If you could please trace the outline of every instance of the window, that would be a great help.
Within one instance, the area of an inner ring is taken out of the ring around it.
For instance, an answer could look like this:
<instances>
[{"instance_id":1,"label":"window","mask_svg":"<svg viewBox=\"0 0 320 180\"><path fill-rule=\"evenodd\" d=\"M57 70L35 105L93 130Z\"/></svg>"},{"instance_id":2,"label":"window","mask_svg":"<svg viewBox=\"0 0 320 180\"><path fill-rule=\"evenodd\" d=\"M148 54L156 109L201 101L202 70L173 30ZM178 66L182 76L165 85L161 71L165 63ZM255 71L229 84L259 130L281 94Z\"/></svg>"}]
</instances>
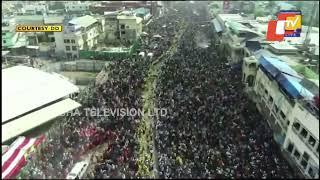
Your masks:
<instances>
[{"instance_id":1,"label":"window","mask_svg":"<svg viewBox=\"0 0 320 180\"><path fill-rule=\"evenodd\" d=\"M293 126L299 133L300 129L300 124L298 122L294 122L293 125Z\"/></svg>"},{"instance_id":2,"label":"window","mask_svg":"<svg viewBox=\"0 0 320 180\"><path fill-rule=\"evenodd\" d=\"M121 31L121 34L125 34L125 31Z\"/></svg>"},{"instance_id":3,"label":"window","mask_svg":"<svg viewBox=\"0 0 320 180\"><path fill-rule=\"evenodd\" d=\"M298 160L300 157L300 153L296 150L295 150L294 155Z\"/></svg>"},{"instance_id":4,"label":"window","mask_svg":"<svg viewBox=\"0 0 320 180\"><path fill-rule=\"evenodd\" d=\"M272 96L269 96L269 100L272 104L273 100Z\"/></svg>"},{"instance_id":5,"label":"window","mask_svg":"<svg viewBox=\"0 0 320 180\"><path fill-rule=\"evenodd\" d=\"M304 170L305 169L306 169L308 163L307 162L305 159L302 159L300 163Z\"/></svg>"},{"instance_id":6,"label":"window","mask_svg":"<svg viewBox=\"0 0 320 180\"><path fill-rule=\"evenodd\" d=\"M308 142L312 147L314 147L316 142L316 140L311 136L310 135Z\"/></svg>"},{"instance_id":7,"label":"window","mask_svg":"<svg viewBox=\"0 0 320 180\"><path fill-rule=\"evenodd\" d=\"M64 39L64 43L70 43L70 40L68 39Z\"/></svg>"},{"instance_id":8,"label":"window","mask_svg":"<svg viewBox=\"0 0 320 180\"><path fill-rule=\"evenodd\" d=\"M313 169L310 167L308 171L308 173L313 179L315 175Z\"/></svg>"},{"instance_id":9,"label":"window","mask_svg":"<svg viewBox=\"0 0 320 180\"><path fill-rule=\"evenodd\" d=\"M125 25L121 25L120 29L121 27L121 29L125 29Z\"/></svg>"},{"instance_id":10,"label":"window","mask_svg":"<svg viewBox=\"0 0 320 180\"><path fill-rule=\"evenodd\" d=\"M72 50L75 51L77 50L77 47L76 46L72 46Z\"/></svg>"},{"instance_id":11,"label":"window","mask_svg":"<svg viewBox=\"0 0 320 180\"><path fill-rule=\"evenodd\" d=\"M274 105L275 110L276 114L279 110L277 105Z\"/></svg>"},{"instance_id":12,"label":"window","mask_svg":"<svg viewBox=\"0 0 320 180\"><path fill-rule=\"evenodd\" d=\"M308 161L310 157L308 153L304 152L303 157L304 159Z\"/></svg>"},{"instance_id":13,"label":"window","mask_svg":"<svg viewBox=\"0 0 320 180\"><path fill-rule=\"evenodd\" d=\"M249 66L250 69L252 69L256 68L256 63L250 63Z\"/></svg>"},{"instance_id":14,"label":"window","mask_svg":"<svg viewBox=\"0 0 320 180\"><path fill-rule=\"evenodd\" d=\"M6 40L3 40L4 45L6 42Z\"/></svg>"},{"instance_id":15,"label":"window","mask_svg":"<svg viewBox=\"0 0 320 180\"><path fill-rule=\"evenodd\" d=\"M66 50L69 51L70 51L70 46L66 46Z\"/></svg>"},{"instance_id":16,"label":"window","mask_svg":"<svg viewBox=\"0 0 320 180\"><path fill-rule=\"evenodd\" d=\"M55 38L53 36L51 39L51 42L55 42Z\"/></svg>"},{"instance_id":17,"label":"window","mask_svg":"<svg viewBox=\"0 0 320 180\"><path fill-rule=\"evenodd\" d=\"M71 40L71 43L75 44L75 40Z\"/></svg>"},{"instance_id":18,"label":"window","mask_svg":"<svg viewBox=\"0 0 320 180\"><path fill-rule=\"evenodd\" d=\"M129 26L126 26L126 28L129 28Z\"/></svg>"},{"instance_id":19,"label":"window","mask_svg":"<svg viewBox=\"0 0 320 180\"><path fill-rule=\"evenodd\" d=\"M6 34L7 33L2 33L2 36L5 36Z\"/></svg>"},{"instance_id":20,"label":"window","mask_svg":"<svg viewBox=\"0 0 320 180\"><path fill-rule=\"evenodd\" d=\"M292 143L289 143L288 147L287 148L287 149L291 154L293 150L293 146L294 147Z\"/></svg>"},{"instance_id":21,"label":"window","mask_svg":"<svg viewBox=\"0 0 320 180\"><path fill-rule=\"evenodd\" d=\"M284 120L286 117L286 115L282 112L284 111L280 111L280 115Z\"/></svg>"},{"instance_id":22,"label":"window","mask_svg":"<svg viewBox=\"0 0 320 180\"><path fill-rule=\"evenodd\" d=\"M303 169L307 169L305 168L307 167L310 156L305 152L304 151L301 162L299 163L302 165Z\"/></svg>"},{"instance_id":23,"label":"window","mask_svg":"<svg viewBox=\"0 0 320 180\"><path fill-rule=\"evenodd\" d=\"M300 133L302 137L306 138L308 133L303 127L301 132L302 133Z\"/></svg>"}]
</instances>

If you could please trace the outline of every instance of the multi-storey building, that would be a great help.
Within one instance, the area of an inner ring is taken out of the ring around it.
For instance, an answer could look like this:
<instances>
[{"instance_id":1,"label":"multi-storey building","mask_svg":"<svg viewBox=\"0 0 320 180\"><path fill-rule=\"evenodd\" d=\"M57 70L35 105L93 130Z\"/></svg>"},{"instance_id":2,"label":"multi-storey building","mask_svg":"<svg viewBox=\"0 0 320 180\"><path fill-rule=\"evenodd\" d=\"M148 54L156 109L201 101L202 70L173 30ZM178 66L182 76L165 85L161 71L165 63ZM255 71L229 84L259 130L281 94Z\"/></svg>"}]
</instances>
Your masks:
<instances>
[{"instance_id":1,"label":"multi-storey building","mask_svg":"<svg viewBox=\"0 0 320 180\"><path fill-rule=\"evenodd\" d=\"M117 18L119 22L119 36L121 40L134 41L142 32L142 18L134 16L132 12L132 14L128 13L124 13L119 15L118 14Z\"/></svg>"},{"instance_id":2,"label":"multi-storey building","mask_svg":"<svg viewBox=\"0 0 320 180\"><path fill-rule=\"evenodd\" d=\"M30 4L26 5L23 7L24 11L25 14L30 15L34 15L38 14L38 15L42 14L46 14L48 10L48 4L45 2L37 2L34 4Z\"/></svg>"},{"instance_id":3,"label":"multi-storey building","mask_svg":"<svg viewBox=\"0 0 320 180\"><path fill-rule=\"evenodd\" d=\"M259 110L265 117L269 125L273 130L274 138L280 146L285 156L291 164L302 172L307 178L318 178L319 172L319 105L314 99L319 97L319 79L311 79L293 69L290 65L294 64L294 62L288 63L275 57L266 54L260 56L244 58L243 69L243 80L247 85L248 94L251 94Z\"/></svg>"},{"instance_id":4,"label":"multi-storey building","mask_svg":"<svg viewBox=\"0 0 320 180\"><path fill-rule=\"evenodd\" d=\"M3 19L2 20L2 49L6 49L11 47L14 46L18 39L20 35L20 33L15 31L15 25L16 23L15 18L5 18Z\"/></svg>"},{"instance_id":5,"label":"multi-storey building","mask_svg":"<svg viewBox=\"0 0 320 180\"><path fill-rule=\"evenodd\" d=\"M89 10L89 3L85 2L77 1L69 1L71 2L66 2L65 4L65 8L67 12L78 12L85 11Z\"/></svg>"},{"instance_id":6,"label":"multi-storey building","mask_svg":"<svg viewBox=\"0 0 320 180\"><path fill-rule=\"evenodd\" d=\"M64 29L64 34L63 47L65 47L65 53L68 58L78 58L79 56L79 50L86 50L93 49L98 43L98 39L100 34L102 30L101 26L97 19L91 16L86 15L81 17L75 18L68 22Z\"/></svg>"}]
</instances>

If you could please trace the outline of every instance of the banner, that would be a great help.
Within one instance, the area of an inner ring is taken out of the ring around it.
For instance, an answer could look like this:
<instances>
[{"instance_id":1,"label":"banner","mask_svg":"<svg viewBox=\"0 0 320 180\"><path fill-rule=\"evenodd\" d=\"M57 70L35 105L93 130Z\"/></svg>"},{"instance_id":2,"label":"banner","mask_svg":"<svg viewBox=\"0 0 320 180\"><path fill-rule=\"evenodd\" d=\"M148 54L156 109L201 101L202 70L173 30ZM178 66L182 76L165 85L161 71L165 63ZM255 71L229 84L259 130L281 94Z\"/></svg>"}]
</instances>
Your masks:
<instances>
[{"instance_id":1,"label":"banner","mask_svg":"<svg viewBox=\"0 0 320 180\"><path fill-rule=\"evenodd\" d=\"M6 179L13 178L18 175L22 167L26 165L28 156L30 155L32 149L34 150L37 145L41 143L44 139L44 135L41 136L37 138L29 138L23 137L21 136L16 139L6 152L2 156L2 179Z\"/></svg>"}]
</instances>

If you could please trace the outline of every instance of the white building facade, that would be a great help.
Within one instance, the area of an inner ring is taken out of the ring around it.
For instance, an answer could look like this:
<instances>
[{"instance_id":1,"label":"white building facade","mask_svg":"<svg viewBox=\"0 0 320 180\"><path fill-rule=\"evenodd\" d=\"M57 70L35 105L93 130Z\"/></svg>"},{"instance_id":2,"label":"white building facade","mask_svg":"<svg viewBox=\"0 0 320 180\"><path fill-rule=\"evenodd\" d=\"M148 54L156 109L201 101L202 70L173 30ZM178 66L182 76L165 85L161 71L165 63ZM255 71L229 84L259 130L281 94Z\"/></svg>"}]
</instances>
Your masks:
<instances>
[{"instance_id":1,"label":"white building facade","mask_svg":"<svg viewBox=\"0 0 320 180\"><path fill-rule=\"evenodd\" d=\"M284 77L287 78L287 82L291 83L300 82L303 77L299 77L300 75L283 62L273 58L263 57L258 61L253 57L248 58L244 58L243 69L243 80L246 84L247 89L253 91L254 99L260 112L265 116L269 125L273 130L275 140L280 146L288 161L301 171L307 178L318 178L319 174L319 107L316 107L312 97L319 95L317 94L311 94L308 90L301 86L295 86L298 91L294 91L288 85L287 87L281 82L285 81ZM248 80L252 75L254 83L250 87ZM270 64L275 67L270 69ZM266 60L271 63L267 64L266 65ZM256 65L257 61L259 65Z\"/></svg>"},{"instance_id":2,"label":"white building facade","mask_svg":"<svg viewBox=\"0 0 320 180\"><path fill-rule=\"evenodd\" d=\"M68 11L72 11L70 12L75 11L79 12L81 11L85 11L89 10L89 4L87 3L83 3L79 1L71 1L66 3L65 4L65 9Z\"/></svg>"},{"instance_id":3,"label":"white building facade","mask_svg":"<svg viewBox=\"0 0 320 180\"><path fill-rule=\"evenodd\" d=\"M137 36L138 38L142 32L142 18L134 16L135 15L118 15L117 18L119 22L119 30L120 36L119 34L120 39L125 40L132 41L136 40Z\"/></svg>"}]
</instances>

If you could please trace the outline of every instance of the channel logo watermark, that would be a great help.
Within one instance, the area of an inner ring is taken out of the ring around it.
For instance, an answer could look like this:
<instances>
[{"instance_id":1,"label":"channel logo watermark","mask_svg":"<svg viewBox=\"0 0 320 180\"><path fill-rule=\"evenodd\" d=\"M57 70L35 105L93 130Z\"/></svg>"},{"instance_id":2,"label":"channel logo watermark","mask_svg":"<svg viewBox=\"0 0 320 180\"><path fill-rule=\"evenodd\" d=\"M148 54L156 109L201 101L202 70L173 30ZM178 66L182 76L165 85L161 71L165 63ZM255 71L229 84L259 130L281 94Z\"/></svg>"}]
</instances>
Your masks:
<instances>
[{"instance_id":1,"label":"channel logo watermark","mask_svg":"<svg viewBox=\"0 0 320 180\"><path fill-rule=\"evenodd\" d=\"M301 11L297 10L283 10L279 12L277 16L277 20L273 20L269 21L268 26L268 28L266 38L267 41L283 41L285 37L300 37L302 26L302 16Z\"/></svg>"},{"instance_id":2,"label":"channel logo watermark","mask_svg":"<svg viewBox=\"0 0 320 180\"><path fill-rule=\"evenodd\" d=\"M111 116L115 117L117 116L121 117L128 116L134 117L139 116L137 117L148 116L166 116L167 114L167 109L163 108L155 108L151 110L147 111L141 109L131 108L113 108L115 109L109 108L96 108L92 107L94 108L85 108L81 111L80 112L79 108L61 115L62 116L81 116L100 117L106 117Z\"/></svg>"}]
</instances>

